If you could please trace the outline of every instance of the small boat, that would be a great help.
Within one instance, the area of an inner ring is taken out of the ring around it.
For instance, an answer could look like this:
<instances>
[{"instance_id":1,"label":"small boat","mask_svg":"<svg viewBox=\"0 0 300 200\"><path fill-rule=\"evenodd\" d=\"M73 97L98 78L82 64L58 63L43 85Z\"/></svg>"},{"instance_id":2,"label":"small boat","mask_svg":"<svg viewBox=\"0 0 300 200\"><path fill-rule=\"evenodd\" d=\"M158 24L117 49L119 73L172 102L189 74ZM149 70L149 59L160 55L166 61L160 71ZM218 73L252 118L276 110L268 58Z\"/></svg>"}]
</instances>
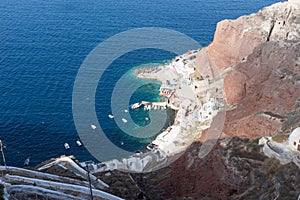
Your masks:
<instances>
[{"instance_id":1,"label":"small boat","mask_svg":"<svg viewBox=\"0 0 300 200\"><path fill-rule=\"evenodd\" d=\"M79 147L83 145L82 144L80 140L77 140L76 142Z\"/></svg>"},{"instance_id":2,"label":"small boat","mask_svg":"<svg viewBox=\"0 0 300 200\"><path fill-rule=\"evenodd\" d=\"M128 110L126 109L123 111L126 113L128 113Z\"/></svg>"},{"instance_id":3,"label":"small boat","mask_svg":"<svg viewBox=\"0 0 300 200\"><path fill-rule=\"evenodd\" d=\"M29 166L30 161L30 157L29 157L25 160L24 165L25 166Z\"/></svg>"},{"instance_id":4,"label":"small boat","mask_svg":"<svg viewBox=\"0 0 300 200\"><path fill-rule=\"evenodd\" d=\"M95 124L94 126L92 123L91 128L94 130L97 128Z\"/></svg>"},{"instance_id":5,"label":"small boat","mask_svg":"<svg viewBox=\"0 0 300 200\"><path fill-rule=\"evenodd\" d=\"M122 118L122 122L125 123L129 122L124 118Z\"/></svg>"},{"instance_id":6,"label":"small boat","mask_svg":"<svg viewBox=\"0 0 300 200\"><path fill-rule=\"evenodd\" d=\"M151 143L149 144L148 144L146 148L150 151L154 151L152 150L156 148L155 144Z\"/></svg>"},{"instance_id":7,"label":"small boat","mask_svg":"<svg viewBox=\"0 0 300 200\"><path fill-rule=\"evenodd\" d=\"M149 121L149 118L147 117L144 119L147 121Z\"/></svg>"},{"instance_id":8,"label":"small boat","mask_svg":"<svg viewBox=\"0 0 300 200\"><path fill-rule=\"evenodd\" d=\"M110 114L107 116L111 119L113 119L115 117L111 114Z\"/></svg>"},{"instance_id":9,"label":"small boat","mask_svg":"<svg viewBox=\"0 0 300 200\"><path fill-rule=\"evenodd\" d=\"M136 109L140 107L142 105L139 103L133 103L135 104L131 105L131 109Z\"/></svg>"},{"instance_id":10,"label":"small boat","mask_svg":"<svg viewBox=\"0 0 300 200\"><path fill-rule=\"evenodd\" d=\"M64 146L66 150L70 149L70 147L68 143L65 143Z\"/></svg>"},{"instance_id":11,"label":"small boat","mask_svg":"<svg viewBox=\"0 0 300 200\"><path fill-rule=\"evenodd\" d=\"M122 140L121 143L122 147L124 144L124 142Z\"/></svg>"},{"instance_id":12,"label":"small boat","mask_svg":"<svg viewBox=\"0 0 300 200\"><path fill-rule=\"evenodd\" d=\"M143 153L142 152L138 150L134 153L138 156L139 156Z\"/></svg>"}]
</instances>

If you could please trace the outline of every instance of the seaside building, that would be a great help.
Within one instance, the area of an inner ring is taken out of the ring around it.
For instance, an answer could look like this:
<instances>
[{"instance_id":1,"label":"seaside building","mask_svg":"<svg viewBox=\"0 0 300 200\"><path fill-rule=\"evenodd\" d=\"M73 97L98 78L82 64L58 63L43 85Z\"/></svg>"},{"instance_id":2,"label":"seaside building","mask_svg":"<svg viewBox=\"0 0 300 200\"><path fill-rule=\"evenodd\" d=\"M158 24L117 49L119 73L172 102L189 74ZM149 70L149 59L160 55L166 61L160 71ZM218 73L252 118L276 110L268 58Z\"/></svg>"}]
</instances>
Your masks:
<instances>
[{"instance_id":1,"label":"seaside building","mask_svg":"<svg viewBox=\"0 0 300 200\"><path fill-rule=\"evenodd\" d=\"M217 115L219 108L217 100L214 98L210 98L208 102L205 103L202 107L199 112L199 120L200 122L204 122L204 121L212 119L213 117Z\"/></svg>"},{"instance_id":2,"label":"seaside building","mask_svg":"<svg viewBox=\"0 0 300 200\"><path fill-rule=\"evenodd\" d=\"M188 52L182 56L176 57L175 62L173 62L172 66L173 66L177 73L183 76L184 83L189 85L191 82L190 76L195 72L195 68L190 66L192 60L195 60L197 51L193 52L194 51L190 51Z\"/></svg>"},{"instance_id":3,"label":"seaside building","mask_svg":"<svg viewBox=\"0 0 300 200\"><path fill-rule=\"evenodd\" d=\"M160 90L160 96L166 97L169 98L174 94L175 90L173 88L165 87L161 87Z\"/></svg>"},{"instance_id":4,"label":"seaside building","mask_svg":"<svg viewBox=\"0 0 300 200\"><path fill-rule=\"evenodd\" d=\"M294 129L290 135L288 141L289 139L289 143L290 147L291 147L295 150L300 151L300 127L296 127L298 128Z\"/></svg>"}]
</instances>

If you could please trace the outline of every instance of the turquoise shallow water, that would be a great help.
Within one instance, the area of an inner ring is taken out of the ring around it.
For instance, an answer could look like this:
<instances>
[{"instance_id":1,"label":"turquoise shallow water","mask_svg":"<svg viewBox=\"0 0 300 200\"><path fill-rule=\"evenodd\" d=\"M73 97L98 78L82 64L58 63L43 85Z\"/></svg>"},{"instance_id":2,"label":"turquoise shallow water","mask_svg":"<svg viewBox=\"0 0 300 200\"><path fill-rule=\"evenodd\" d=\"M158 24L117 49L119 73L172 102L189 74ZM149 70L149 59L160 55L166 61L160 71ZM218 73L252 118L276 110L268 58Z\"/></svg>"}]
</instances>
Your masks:
<instances>
[{"instance_id":1,"label":"turquoise shallow water","mask_svg":"<svg viewBox=\"0 0 300 200\"><path fill-rule=\"evenodd\" d=\"M109 0L98 1L94 0L72 0L68 1L48 0L39 1L33 0L2 0L0 6L0 136L3 141L8 165L22 166L25 159L30 155L32 166L44 160L64 154L73 154L80 160L88 160L93 158L84 147L77 147L75 142L78 138L72 115L72 91L77 72L82 62L92 49L109 37L120 32L139 27L162 27L176 30L193 38L203 46L207 45L212 41L216 23L223 19L233 19L241 15L252 13L265 6L278 1L276 0L229 0L214 0L210 1L202 0L189 0L180 2L173 0L160 1L156 0L143 1L139 0L132 1L126 0L119 1ZM96 107L97 113L109 113L108 105L110 101L109 97L116 80L122 75L134 67L147 63L171 59L174 55L170 53L158 50L144 49L127 54L115 61L108 69L99 83L96 98ZM112 121L107 121L107 115L98 115L99 122L114 143L118 145L122 139L131 146L125 147L131 150L142 147L147 141L138 140L134 142L128 137L120 132ZM157 99L157 85L149 84L133 95L132 101ZM138 119L142 119L147 113L131 113ZM63 147L64 142L70 143L71 150L66 152ZM137 122L143 124L143 120Z\"/></svg>"}]
</instances>

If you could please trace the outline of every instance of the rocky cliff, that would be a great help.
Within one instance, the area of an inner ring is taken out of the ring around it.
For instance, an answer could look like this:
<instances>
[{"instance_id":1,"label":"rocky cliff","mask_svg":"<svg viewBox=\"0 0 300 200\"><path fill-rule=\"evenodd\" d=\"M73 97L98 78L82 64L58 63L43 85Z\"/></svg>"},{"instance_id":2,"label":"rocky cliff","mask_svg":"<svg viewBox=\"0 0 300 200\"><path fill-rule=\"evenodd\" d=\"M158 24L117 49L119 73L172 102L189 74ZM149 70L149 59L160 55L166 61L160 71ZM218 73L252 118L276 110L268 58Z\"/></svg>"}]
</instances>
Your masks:
<instances>
[{"instance_id":1,"label":"rocky cliff","mask_svg":"<svg viewBox=\"0 0 300 200\"><path fill-rule=\"evenodd\" d=\"M258 13L246 16L242 16L235 20L224 20L218 23L216 29L213 42L209 46L205 48L205 51L200 51L198 55L198 60L200 71L206 71L207 61L206 57L209 56L211 65L217 69L221 69L225 67L233 66L239 63L253 51L255 47L264 42L272 41L293 40L298 40L300 37L299 24L300 26L300 5L292 2L281 2L265 8L261 9Z\"/></svg>"},{"instance_id":2,"label":"rocky cliff","mask_svg":"<svg viewBox=\"0 0 300 200\"><path fill-rule=\"evenodd\" d=\"M163 181L161 185L165 190L163 194L164 198L171 199L254 199L296 199L299 194L300 188L300 172L297 166L292 163L285 165L280 165L279 161L274 158L267 158L263 155L261 147L258 145L257 140L250 140L246 138L241 138L236 137L222 141L219 145L218 144L208 156L203 159L198 158L198 153L201 144L195 143L177 162L172 165L171 172L169 178Z\"/></svg>"},{"instance_id":3,"label":"rocky cliff","mask_svg":"<svg viewBox=\"0 0 300 200\"><path fill-rule=\"evenodd\" d=\"M255 137L267 135L272 135L278 132L288 132L291 126L296 127L300 119L299 115L300 107L300 41L280 41L278 42L271 42L263 43L254 49L254 51L248 56L246 61L238 64L227 74L224 80L224 85L226 93L226 97L228 104L235 105L232 109L227 111L226 116L226 121L224 131L228 136L238 136L245 135L249 137Z\"/></svg>"},{"instance_id":4,"label":"rocky cliff","mask_svg":"<svg viewBox=\"0 0 300 200\"><path fill-rule=\"evenodd\" d=\"M258 139L251 140L246 138L233 137L222 140L218 145L216 145L212 152L204 158L199 158L199 154L201 143L195 143L186 151L184 155L170 166L161 170L147 174L131 174L114 171L107 176L107 173L98 175L112 187L110 192L128 199L192 199L201 199L205 200L216 199L277 199L297 199L300 189L300 173L299 169L293 162L286 165L281 165L279 161L274 158L267 158L262 152L262 146L258 146Z\"/></svg>"},{"instance_id":5,"label":"rocky cliff","mask_svg":"<svg viewBox=\"0 0 300 200\"><path fill-rule=\"evenodd\" d=\"M199 52L197 58L197 65L203 76L213 79L219 74L223 74L226 100L230 107L227 113L224 131L226 136L239 136L244 135L250 137L256 137L266 135L270 135L280 132L287 132L291 126L295 127L300 120L299 114L299 100L300 88L299 84L300 76L300 50L299 46L300 36L300 4L295 1L289 1L275 4L271 6L261 9L258 13L240 17L235 20L226 20L218 22L213 43Z\"/></svg>"},{"instance_id":6,"label":"rocky cliff","mask_svg":"<svg viewBox=\"0 0 300 200\"><path fill-rule=\"evenodd\" d=\"M164 189L163 198L211 199L296 199L300 190L298 181L300 177L299 170L294 164L280 165L279 160L266 158L261 152L261 148L257 144L257 140L250 140L244 137L238 138L232 136L245 136L249 138L255 138L266 135L287 134L291 127L300 126L300 6L299 1L294 1L279 3L262 9L258 13L247 16L243 16L235 20L225 20L217 24L214 40L211 45L198 52L197 59L197 66L202 75L212 80L216 78L223 78L226 99L228 106L225 125L223 130L226 142L222 141L212 150L208 156L202 159L197 157L197 152L201 144L195 144L178 160L172 166L168 176L161 185Z\"/></svg>"}]
</instances>

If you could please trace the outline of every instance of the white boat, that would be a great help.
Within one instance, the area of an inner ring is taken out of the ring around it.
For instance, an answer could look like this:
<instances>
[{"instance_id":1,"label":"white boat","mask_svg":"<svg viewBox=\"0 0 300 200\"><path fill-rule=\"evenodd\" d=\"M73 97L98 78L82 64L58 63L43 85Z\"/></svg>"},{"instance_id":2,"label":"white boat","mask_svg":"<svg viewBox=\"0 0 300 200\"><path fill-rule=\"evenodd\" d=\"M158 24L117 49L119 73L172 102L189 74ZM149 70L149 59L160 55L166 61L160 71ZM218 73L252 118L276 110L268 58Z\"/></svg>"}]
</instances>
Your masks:
<instances>
[{"instance_id":1,"label":"white boat","mask_svg":"<svg viewBox=\"0 0 300 200\"><path fill-rule=\"evenodd\" d=\"M131 105L131 109L135 109L139 108L141 104L139 103L133 103L135 104Z\"/></svg>"},{"instance_id":2,"label":"white boat","mask_svg":"<svg viewBox=\"0 0 300 200\"><path fill-rule=\"evenodd\" d=\"M92 125L94 124L90 125L93 130L95 130L97 128L96 125Z\"/></svg>"},{"instance_id":3,"label":"white boat","mask_svg":"<svg viewBox=\"0 0 300 200\"><path fill-rule=\"evenodd\" d=\"M128 110L126 109L123 111L126 113L128 113Z\"/></svg>"},{"instance_id":4,"label":"white boat","mask_svg":"<svg viewBox=\"0 0 300 200\"><path fill-rule=\"evenodd\" d=\"M113 119L115 117L111 114L110 114L107 116L111 119Z\"/></svg>"},{"instance_id":5,"label":"white boat","mask_svg":"<svg viewBox=\"0 0 300 200\"><path fill-rule=\"evenodd\" d=\"M30 157L29 157L25 160L24 165L25 166L29 166L30 161Z\"/></svg>"},{"instance_id":6,"label":"white boat","mask_svg":"<svg viewBox=\"0 0 300 200\"><path fill-rule=\"evenodd\" d=\"M64 146L66 150L70 149L70 147L68 143L65 143Z\"/></svg>"},{"instance_id":7,"label":"white boat","mask_svg":"<svg viewBox=\"0 0 300 200\"><path fill-rule=\"evenodd\" d=\"M122 122L125 123L129 122L124 118L122 118Z\"/></svg>"},{"instance_id":8,"label":"white boat","mask_svg":"<svg viewBox=\"0 0 300 200\"><path fill-rule=\"evenodd\" d=\"M121 143L122 147L124 144L124 142L122 140Z\"/></svg>"},{"instance_id":9,"label":"white boat","mask_svg":"<svg viewBox=\"0 0 300 200\"><path fill-rule=\"evenodd\" d=\"M149 121L149 118L147 117L144 119L147 121Z\"/></svg>"},{"instance_id":10,"label":"white boat","mask_svg":"<svg viewBox=\"0 0 300 200\"><path fill-rule=\"evenodd\" d=\"M77 140L76 142L79 147L83 145L82 144L80 140Z\"/></svg>"}]
</instances>

